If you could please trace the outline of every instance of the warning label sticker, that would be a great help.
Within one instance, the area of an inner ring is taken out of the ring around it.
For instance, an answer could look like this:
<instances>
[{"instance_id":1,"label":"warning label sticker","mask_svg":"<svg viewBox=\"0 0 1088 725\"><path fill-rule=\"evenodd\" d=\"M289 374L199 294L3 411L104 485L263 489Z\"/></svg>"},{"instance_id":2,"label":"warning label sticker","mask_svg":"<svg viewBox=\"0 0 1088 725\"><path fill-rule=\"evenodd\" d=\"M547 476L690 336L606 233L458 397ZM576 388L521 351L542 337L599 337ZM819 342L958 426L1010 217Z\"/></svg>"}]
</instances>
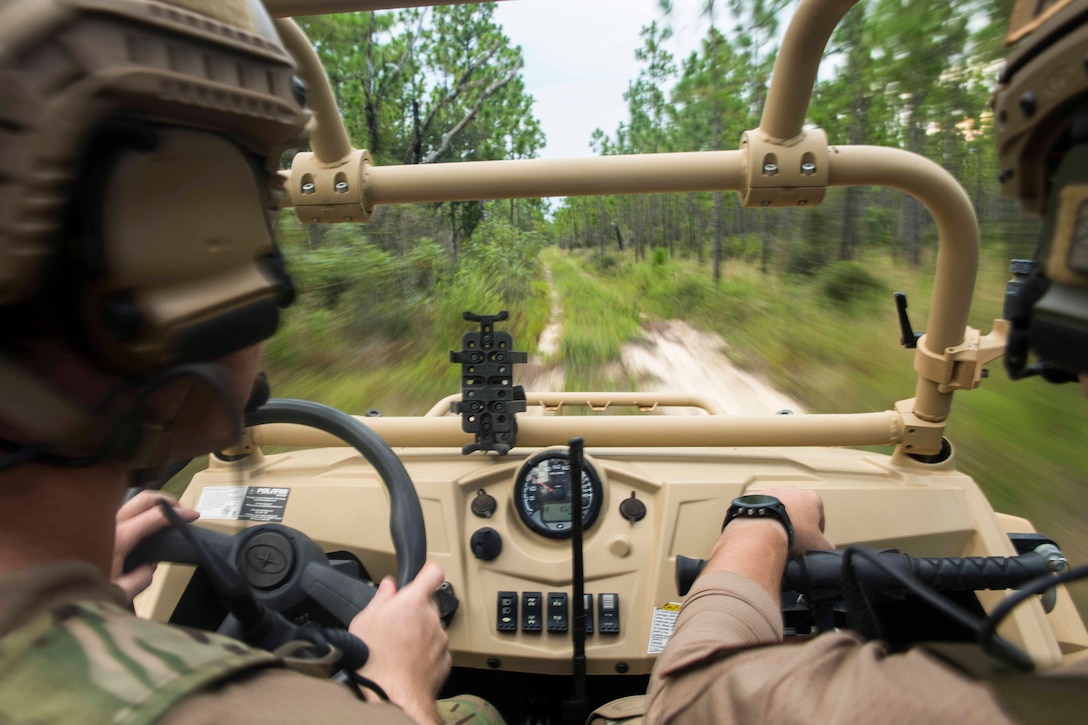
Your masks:
<instances>
[{"instance_id":1,"label":"warning label sticker","mask_svg":"<svg viewBox=\"0 0 1088 725\"><path fill-rule=\"evenodd\" d=\"M203 489L195 507L204 519L235 520L244 520L266 522L282 522L285 508L290 489L285 487L227 486L208 486Z\"/></svg>"},{"instance_id":2,"label":"warning label sticker","mask_svg":"<svg viewBox=\"0 0 1088 725\"><path fill-rule=\"evenodd\" d=\"M247 486L207 486L202 491L195 507L204 519L217 519L238 520L242 504L245 498Z\"/></svg>"},{"instance_id":3,"label":"warning label sticker","mask_svg":"<svg viewBox=\"0 0 1088 725\"><path fill-rule=\"evenodd\" d=\"M647 654L657 654L662 652L673 632L675 622L681 605L675 602L669 602L661 607L654 609L651 624L651 629Z\"/></svg>"}]
</instances>

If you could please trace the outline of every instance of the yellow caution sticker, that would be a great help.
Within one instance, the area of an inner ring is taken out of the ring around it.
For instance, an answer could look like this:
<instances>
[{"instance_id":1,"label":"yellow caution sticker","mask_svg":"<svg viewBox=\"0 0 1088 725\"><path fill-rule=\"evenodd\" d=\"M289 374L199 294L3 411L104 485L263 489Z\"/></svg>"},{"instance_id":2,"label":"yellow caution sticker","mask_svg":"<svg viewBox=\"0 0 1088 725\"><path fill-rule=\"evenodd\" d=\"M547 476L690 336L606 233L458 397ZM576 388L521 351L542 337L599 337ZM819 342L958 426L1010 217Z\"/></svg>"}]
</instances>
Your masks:
<instances>
[{"instance_id":1,"label":"yellow caution sticker","mask_svg":"<svg viewBox=\"0 0 1088 725\"><path fill-rule=\"evenodd\" d=\"M654 609L651 624L651 629L647 652L649 654L658 654L663 650L673 631L676 619L681 607L680 603L670 602Z\"/></svg>"}]
</instances>

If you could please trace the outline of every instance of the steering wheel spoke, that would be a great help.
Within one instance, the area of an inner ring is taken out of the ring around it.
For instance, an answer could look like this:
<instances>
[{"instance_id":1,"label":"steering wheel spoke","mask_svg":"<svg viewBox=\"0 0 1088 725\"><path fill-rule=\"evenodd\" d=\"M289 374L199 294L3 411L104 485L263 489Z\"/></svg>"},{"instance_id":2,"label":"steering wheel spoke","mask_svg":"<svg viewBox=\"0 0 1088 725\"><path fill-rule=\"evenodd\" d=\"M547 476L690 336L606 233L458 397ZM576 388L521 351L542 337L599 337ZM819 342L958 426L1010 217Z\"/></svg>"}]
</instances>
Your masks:
<instances>
[{"instance_id":1,"label":"steering wheel spoke","mask_svg":"<svg viewBox=\"0 0 1088 725\"><path fill-rule=\"evenodd\" d=\"M130 571L143 563L162 561L181 564L198 565L202 563L200 554L191 544L187 536L180 531L171 528L157 532L141 541L127 556L124 563L124 571ZM212 530L189 525L188 530L208 555L216 557L223 561L228 561L235 544L233 536Z\"/></svg>"},{"instance_id":2,"label":"steering wheel spoke","mask_svg":"<svg viewBox=\"0 0 1088 725\"><path fill-rule=\"evenodd\" d=\"M372 600L377 591L375 587L345 575L328 566L315 562L310 562L303 568L300 585L303 591L313 600L324 608L345 626L349 625L354 616Z\"/></svg>"}]
</instances>

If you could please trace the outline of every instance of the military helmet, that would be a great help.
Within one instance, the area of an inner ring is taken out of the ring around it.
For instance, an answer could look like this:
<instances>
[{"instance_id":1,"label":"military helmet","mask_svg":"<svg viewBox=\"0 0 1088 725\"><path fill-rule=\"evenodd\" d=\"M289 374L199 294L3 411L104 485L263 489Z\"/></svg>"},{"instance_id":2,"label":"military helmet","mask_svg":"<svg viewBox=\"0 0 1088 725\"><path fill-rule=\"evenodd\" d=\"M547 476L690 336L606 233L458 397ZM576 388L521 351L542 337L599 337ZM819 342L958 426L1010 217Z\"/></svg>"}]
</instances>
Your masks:
<instances>
[{"instance_id":1,"label":"military helmet","mask_svg":"<svg viewBox=\"0 0 1088 725\"><path fill-rule=\"evenodd\" d=\"M291 287L272 237L271 216L284 192L278 170L281 151L304 141L309 116L293 62L259 0L0 0L0 311L37 298L98 365L141 378L181 363L211 360L270 336L278 323L278 308L291 300Z\"/></svg>"},{"instance_id":2,"label":"military helmet","mask_svg":"<svg viewBox=\"0 0 1088 725\"><path fill-rule=\"evenodd\" d=\"M1014 323L1006 355L1006 367L1014 378L1041 372L1054 382L1064 382L1088 371L1088 0L1018 0L1013 8L1007 42L1015 46L1008 57L993 98L995 133L1003 194L1018 198L1025 211L1044 215L1044 227L1034 260L1023 261L1015 268L1024 283L1010 286L1005 315ZM1042 362L1028 366L1029 351Z\"/></svg>"}]
</instances>

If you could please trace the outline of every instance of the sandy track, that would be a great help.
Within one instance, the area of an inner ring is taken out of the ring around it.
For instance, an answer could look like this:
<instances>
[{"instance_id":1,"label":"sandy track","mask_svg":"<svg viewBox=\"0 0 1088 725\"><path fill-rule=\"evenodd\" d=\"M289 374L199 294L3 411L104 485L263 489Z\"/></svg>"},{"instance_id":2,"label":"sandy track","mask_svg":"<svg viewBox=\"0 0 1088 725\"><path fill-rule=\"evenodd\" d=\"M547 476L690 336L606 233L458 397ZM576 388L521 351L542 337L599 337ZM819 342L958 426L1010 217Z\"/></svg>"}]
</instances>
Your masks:
<instances>
[{"instance_id":1,"label":"sandy track","mask_svg":"<svg viewBox=\"0 0 1088 725\"><path fill-rule=\"evenodd\" d=\"M639 382L638 391L688 394L712 400L728 415L750 415L773 414L786 409L799 413L805 412L798 403L771 387L769 383L757 376L740 369L726 356L727 342L718 335L697 330L680 319L644 325L643 339L625 346L622 356L624 368ZM697 414L695 410L670 408L665 411L674 414Z\"/></svg>"},{"instance_id":2,"label":"sandy track","mask_svg":"<svg viewBox=\"0 0 1088 725\"><path fill-rule=\"evenodd\" d=\"M643 337L626 345L622 352L622 365L630 377L638 382L637 392L668 392L697 396L716 404L724 413L732 415L751 415L772 414L789 409L796 413L805 412L797 402L778 392L763 378L738 368L725 353L729 345L718 335L697 330L681 319L643 325ZM551 269L544 272L551 288L551 306L549 320L540 338L536 352L520 372L517 382L530 392L559 392L565 388L565 372L558 359L559 346L562 336L562 311L558 294L551 282ZM685 408L659 408L659 412L667 414L702 414L700 410ZM540 406L529 406L528 414L540 413Z\"/></svg>"}]
</instances>

